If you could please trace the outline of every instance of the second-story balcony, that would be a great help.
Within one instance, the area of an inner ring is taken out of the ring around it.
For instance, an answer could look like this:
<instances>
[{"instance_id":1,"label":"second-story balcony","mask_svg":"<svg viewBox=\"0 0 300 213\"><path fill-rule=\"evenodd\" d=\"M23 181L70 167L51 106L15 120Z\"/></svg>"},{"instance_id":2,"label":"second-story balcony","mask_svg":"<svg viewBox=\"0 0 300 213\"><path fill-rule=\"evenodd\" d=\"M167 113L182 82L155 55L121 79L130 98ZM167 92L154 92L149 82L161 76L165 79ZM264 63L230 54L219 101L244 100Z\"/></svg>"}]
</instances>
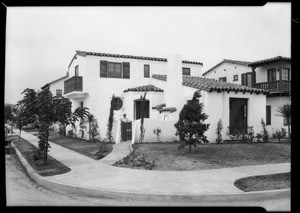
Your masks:
<instances>
[{"instance_id":1,"label":"second-story balcony","mask_svg":"<svg viewBox=\"0 0 300 213\"><path fill-rule=\"evenodd\" d=\"M82 98L86 97L87 93L83 92L83 80L82 76L74 76L69 79L65 81L64 82L64 96L73 99Z\"/></svg>"},{"instance_id":2,"label":"second-story balcony","mask_svg":"<svg viewBox=\"0 0 300 213\"><path fill-rule=\"evenodd\" d=\"M285 81L283 80L281 81L263 82L254 84L255 89L256 88L268 90L271 93L289 93L291 90L291 81Z\"/></svg>"}]
</instances>

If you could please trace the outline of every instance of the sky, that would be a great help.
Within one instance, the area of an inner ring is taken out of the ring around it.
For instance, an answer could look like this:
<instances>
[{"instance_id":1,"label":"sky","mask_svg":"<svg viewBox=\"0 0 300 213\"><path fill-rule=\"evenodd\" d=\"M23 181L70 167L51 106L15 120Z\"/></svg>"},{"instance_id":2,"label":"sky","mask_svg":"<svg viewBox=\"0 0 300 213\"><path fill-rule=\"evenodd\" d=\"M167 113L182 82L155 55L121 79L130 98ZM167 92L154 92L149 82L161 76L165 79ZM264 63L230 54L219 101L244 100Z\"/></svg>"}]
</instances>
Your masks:
<instances>
[{"instance_id":1,"label":"sky","mask_svg":"<svg viewBox=\"0 0 300 213\"><path fill-rule=\"evenodd\" d=\"M38 90L47 83L64 76L68 70L68 66L76 50L106 53L167 58L171 54L180 54L184 60L203 62L202 73L224 59L229 59L247 61L254 61L279 56L291 57L291 3L269 3L263 6L231 7L203 7L199 6L187 7L66 7L7 7L5 69L5 103L15 104L23 98L22 91L27 88Z\"/></svg>"}]
</instances>

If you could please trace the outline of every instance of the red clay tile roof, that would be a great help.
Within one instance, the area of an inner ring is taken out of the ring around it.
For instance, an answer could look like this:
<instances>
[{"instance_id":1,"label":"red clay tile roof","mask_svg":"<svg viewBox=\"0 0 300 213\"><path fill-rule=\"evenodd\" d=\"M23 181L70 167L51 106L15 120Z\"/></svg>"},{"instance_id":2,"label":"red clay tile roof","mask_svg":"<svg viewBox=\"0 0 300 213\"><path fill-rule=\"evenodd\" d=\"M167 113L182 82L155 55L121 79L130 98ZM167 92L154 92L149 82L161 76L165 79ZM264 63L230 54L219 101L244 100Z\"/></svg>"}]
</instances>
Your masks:
<instances>
[{"instance_id":1,"label":"red clay tile roof","mask_svg":"<svg viewBox=\"0 0 300 213\"><path fill-rule=\"evenodd\" d=\"M220 62L208 70L201 75L204 76L216 68L224 63L228 63L235 64L239 65L248 66L248 64L251 62L242 61L227 59L222 59L224 60Z\"/></svg>"},{"instance_id":2,"label":"red clay tile roof","mask_svg":"<svg viewBox=\"0 0 300 213\"><path fill-rule=\"evenodd\" d=\"M99 56L106 57L110 57L125 58L134 59L145 60L160 61L167 62L167 59L165 58L150 57L138 56L127 55L115 54L99 53L93 52L89 52L76 50L76 53L71 62L69 65L69 68L75 56L78 55L84 56L89 55ZM193 61L182 60L182 63L190 64L194 64L203 65L201 62L197 62Z\"/></svg>"},{"instance_id":3,"label":"red clay tile roof","mask_svg":"<svg viewBox=\"0 0 300 213\"><path fill-rule=\"evenodd\" d=\"M177 111L176 107L166 107L164 108L159 110L160 113L166 111L168 111L172 113L176 111Z\"/></svg>"},{"instance_id":4,"label":"red clay tile roof","mask_svg":"<svg viewBox=\"0 0 300 213\"><path fill-rule=\"evenodd\" d=\"M266 94L269 92L266 90L249 87L231 83L218 81L214 79L206 78L191 76L183 76L183 80L182 85L190 87L201 90L209 91L210 92L215 91L222 92L220 91L225 91L229 92L232 91L237 92L241 92L245 93L246 92L259 94L260 93ZM167 80L167 75L154 74L153 73L152 78L165 81Z\"/></svg>"},{"instance_id":5,"label":"red clay tile roof","mask_svg":"<svg viewBox=\"0 0 300 213\"><path fill-rule=\"evenodd\" d=\"M162 104L160 104L156 106L152 107L152 109L156 109L159 110L163 108L164 107L166 107L166 104L164 103Z\"/></svg>"},{"instance_id":6,"label":"red clay tile roof","mask_svg":"<svg viewBox=\"0 0 300 213\"><path fill-rule=\"evenodd\" d=\"M144 85L146 86L142 86L126 89L128 90L124 90L124 92L130 92L128 91L139 92L150 91L159 92L163 92L163 90L153 85Z\"/></svg>"},{"instance_id":7,"label":"red clay tile roof","mask_svg":"<svg viewBox=\"0 0 300 213\"><path fill-rule=\"evenodd\" d=\"M256 66L265 64L274 62L279 61L291 61L291 58L279 56L278 56L276 57L275 57L267 59L256 61L249 63L249 66Z\"/></svg>"}]
</instances>

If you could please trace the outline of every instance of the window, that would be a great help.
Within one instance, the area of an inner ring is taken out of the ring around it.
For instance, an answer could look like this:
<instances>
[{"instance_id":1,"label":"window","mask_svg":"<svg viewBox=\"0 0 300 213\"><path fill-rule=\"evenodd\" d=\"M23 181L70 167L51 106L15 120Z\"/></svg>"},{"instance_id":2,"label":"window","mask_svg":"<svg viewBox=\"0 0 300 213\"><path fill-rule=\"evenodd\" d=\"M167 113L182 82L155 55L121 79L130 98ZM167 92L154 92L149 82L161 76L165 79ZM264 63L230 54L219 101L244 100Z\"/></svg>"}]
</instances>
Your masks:
<instances>
[{"instance_id":1,"label":"window","mask_svg":"<svg viewBox=\"0 0 300 213\"><path fill-rule=\"evenodd\" d=\"M56 92L56 96L61 97L62 95L62 90L61 89L57 89Z\"/></svg>"},{"instance_id":2,"label":"window","mask_svg":"<svg viewBox=\"0 0 300 213\"><path fill-rule=\"evenodd\" d=\"M266 125L271 125L271 107L272 106L268 105L266 107Z\"/></svg>"},{"instance_id":3,"label":"window","mask_svg":"<svg viewBox=\"0 0 300 213\"><path fill-rule=\"evenodd\" d=\"M238 75L234 75L233 77L233 81L238 81Z\"/></svg>"},{"instance_id":4,"label":"window","mask_svg":"<svg viewBox=\"0 0 300 213\"><path fill-rule=\"evenodd\" d=\"M82 100L80 103L80 107L84 107L84 104L83 106L84 102Z\"/></svg>"},{"instance_id":5,"label":"window","mask_svg":"<svg viewBox=\"0 0 300 213\"><path fill-rule=\"evenodd\" d=\"M190 68L182 68L182 75L185 75L190 76Z\"/></svg>"},{"instance_id":6,"label":"window","mask_svg":"<svg viewBox=\"0 0 300 213\"><path fill-rule=\"evenodd\" d=\"M224 82L226 82L226 77L223 77L219 78L219 81Z\"/></svg>"},{"instance_id":7,"label":"window","mask_svg":"<svg viewBox=\"0 0 300 213\"><path fill-rule=\"evenodd\" d=\"M144 68L144 77L146 78L150 78L150 65L146 65L145 63Z\"/></svg>"},{"instance_id":8,"label":"window","mask_svg":"<svg viewBox=\"0 0 300 213\"><path fill-rule=\"evenodd\" d=\"M289 81L290 79L290 69L288 68L283 68L282 71L282 80Z\"/></svg>"},{"instance_id":9,"label":"window","mask_svg":"<svg viewBox=\"0 0 300 213\"><path fill-rule=\"evenodd\" d=\"M79 65L78 65L76 66L75 67L75 76L79 76Z\"/></svg>"},{"instance_id":10,"label":"window","mask_svg":"<svg viewBox=\"0 0 300 213\"><path fill-rule=\"evenodd\" d=\"M252 86L252 74L251 72L249 73L244 73L241 75L242 85L247 86Z\"/></svg>"},{"instance_id":11,"label":"window","mask_svg":"<svg viewBox=\"0 0 300 213\"><path fill-rule=\"evenodd\" d=\"M100 78L118 78L129 79L130 77L130 64L127 62L120 63L114 62L109 62L100 60Z\"/></svg>"},{"instance_id":12,"label":"window","mask_svg":"<svg viewBox=\"0 0 300 213\"><path fill-rule=\"evenodd\" d=\"M269 69L267 70L268 74L268 82L271 82L276 81L276 68L272 68L274 69Z\"/></svg>"}]
</instances>

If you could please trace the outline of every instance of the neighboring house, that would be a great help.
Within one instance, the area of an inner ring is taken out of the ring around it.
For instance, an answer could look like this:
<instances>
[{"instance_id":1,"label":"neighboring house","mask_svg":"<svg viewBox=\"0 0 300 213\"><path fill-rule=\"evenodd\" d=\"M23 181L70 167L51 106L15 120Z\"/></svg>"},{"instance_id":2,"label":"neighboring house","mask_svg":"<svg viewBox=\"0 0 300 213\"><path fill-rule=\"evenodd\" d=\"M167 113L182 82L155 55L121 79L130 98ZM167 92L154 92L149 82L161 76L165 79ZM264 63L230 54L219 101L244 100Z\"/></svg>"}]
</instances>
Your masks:
<instances>
[{"instance_id":1,"label":"neighboring house","mask_svg":"<svg viewBox=\"0 0 300 213\"><path fill-rule=\"evenodd\" d=\"M272 58L251 62L245 62L225 59L204 73L203 74L204 77L217 79L226 78L227 82L235 82L239 84L267 90L269 91L266 102L266 118L265 120L269 133L271 133L278 129L285 128L287 129L287 122L281 117L277 111L278 107L284 105L291 104L291 59L286 57L279 56ZM237 82L233 80L237 78Z\"/></svg>"},{"instance_id":2,"label":"neighboring house","mask_svg":"<svg viewBox=\"0 0 300 213\"><path fill-rule=\"evenodd\" d=\"M175 135L176 130L174 125L178 120L180 112L186 102L191 99L196 91L200 92L202 96L200 100L204 105L203 111L210 117L205 121L211 125L206 133L209 141L215 142L216 136L215 131L218 120L222 119L224 126L222 133L224 139L229 139L226 134L228 126L242 125L254 127L254 131L260 131L260 119L265 118L266 90L254 88L214 80L201 77L202 63L184 60L178 55L172 55L167 58L159 58L112 54L77 51L69 64L69 79L64 81L64 97L71 99L73 109L81 106L88 107L91 113L95 115L98 121L101 137L105 139L112 95L116 97L114 114L113 137L118 144L121 140L120 120L125 112L132 123L133 142L138 141L140 133L141 103L142 96L147 92L146 99L145 119L144 124L146 129L144 142L155 142L156 140L153 130L158 127L162 129L160 141L173 141L179 139Z\"/></svg>"},{"instance_id":3,"label":"neighboring house","mask_svg":"<svg viewBox=\"0 0 300 213\"><path fill-rule=\"evenodd\" d=\"M42 88L46 88L48 87L51 92L53 96L58 96L58 97L63 95L64 93L64 81L68 79L69 77L68 71L67 74L64 76L60 78L46 84L42 87L40 88L44 89Z\"/></svg>"}]
</instances>

